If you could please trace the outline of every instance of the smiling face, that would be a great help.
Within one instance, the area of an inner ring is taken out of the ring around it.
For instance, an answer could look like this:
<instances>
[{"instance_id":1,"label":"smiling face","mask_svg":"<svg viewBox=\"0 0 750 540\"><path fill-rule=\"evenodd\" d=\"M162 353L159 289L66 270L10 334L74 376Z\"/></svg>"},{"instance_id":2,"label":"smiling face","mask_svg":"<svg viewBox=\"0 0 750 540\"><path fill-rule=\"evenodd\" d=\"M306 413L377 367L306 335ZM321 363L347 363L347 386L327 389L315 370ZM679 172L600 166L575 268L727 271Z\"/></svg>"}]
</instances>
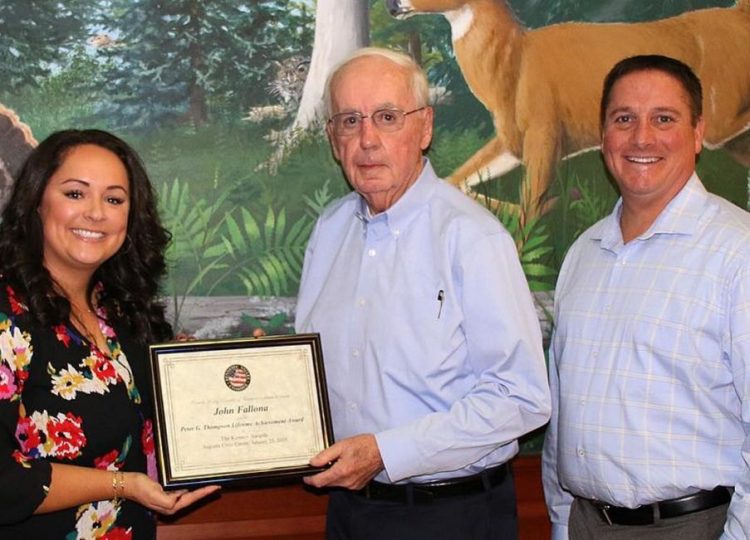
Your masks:
<instances>
[{"instance_id":1,"label":"smiling face","mask_svg":"<svg viewBox=\"0 0 750 540\"><path fill-rule=\"evenodd\" d=\"M361 130L357 133L344 136L334 134L331 123L326 127L335 156L339 161L352 187L366 200L373 213L380 213L392 206L416 180L422 170L422 151L428 147L432 136L432 109L428 108L406 116L404 125L400 130L392 132L380 132L369 118L363 120ZM407 113L423 105L418 103L410 85L410 72L406 69L380 56L364 56L354 60L338 73L331 87L331 116L344 112L358 112L367 116L380 109L399 109Z\"/></svg>"},{"instance_id":2,"label":"smiling face","mask_svg":"<svg viewBox=\"0 0 750 540\"><path fill-rule=\"evenodd\" d=\"M647 208L653 211L661 211L683 187L695 169L696 155L701 151L704 129L702 117L692 122L689 96L678 80L670 75L658 70L634 71L624 76L614 84L604 118L602 148L605 163L618 184L625 204L635 208Z\"/></svg>"},{"instance_id":3,"label":"smiling face","mask_svg":"<svg viewBox=\"0 0 750 540\"><path fill-rule=\"evenodd\" d=\"M44 191L38 210L41 219L44 239L43 254L43 264L55 280L68 281L72 274L83 274L89 276L103 263L118 251L126 238L130 203L128 173L120 158L110 151L92 144L84 144L72 148L67 152L60 166L50 178Z\"/></svg>"}]
</instances>

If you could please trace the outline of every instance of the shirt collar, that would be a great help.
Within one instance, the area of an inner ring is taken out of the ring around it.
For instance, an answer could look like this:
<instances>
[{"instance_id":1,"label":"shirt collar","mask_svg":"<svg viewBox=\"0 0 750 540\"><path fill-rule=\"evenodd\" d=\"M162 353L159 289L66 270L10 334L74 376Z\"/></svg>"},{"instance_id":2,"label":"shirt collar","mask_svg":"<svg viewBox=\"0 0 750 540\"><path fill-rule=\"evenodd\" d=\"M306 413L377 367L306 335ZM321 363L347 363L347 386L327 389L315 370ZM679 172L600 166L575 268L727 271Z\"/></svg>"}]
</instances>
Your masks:
<instances>
[{"instance_id":1,"label":"shirt collar","mask_svg":"<svg viewBox=\"0 0 750 540\"><path fill-rule=\"evenodd\" d=\"M366 227L371 224L383 223L392 234L398 235L418 213L421 209L425 207L435 188L435 184L439 181L428 158L423 158L423 168L417 179L393 205L385 211L373 216L370 211L365 200L360 195L357 216Z\"/></svg>"},{"instance_id":2,"label":"shirt collar","mask_svg":"<svg viewBox=\"0 0 750 540\"><path fill-rule=\"evenodd\" d=\"M693 234L698 226L699 220L703 213L708 199L708 193L696 173L693 173L689 180L676 196L668 203L648 230L637 237L641 240L646 240L655 235L662 234L689 235ZM620 217L622 209L622 197L617 202L612 213L595 226L591 236L592 240L600 240L603 248L613 250L622 245L622 232L620 226Z\"/></svg>"}]
</instances>

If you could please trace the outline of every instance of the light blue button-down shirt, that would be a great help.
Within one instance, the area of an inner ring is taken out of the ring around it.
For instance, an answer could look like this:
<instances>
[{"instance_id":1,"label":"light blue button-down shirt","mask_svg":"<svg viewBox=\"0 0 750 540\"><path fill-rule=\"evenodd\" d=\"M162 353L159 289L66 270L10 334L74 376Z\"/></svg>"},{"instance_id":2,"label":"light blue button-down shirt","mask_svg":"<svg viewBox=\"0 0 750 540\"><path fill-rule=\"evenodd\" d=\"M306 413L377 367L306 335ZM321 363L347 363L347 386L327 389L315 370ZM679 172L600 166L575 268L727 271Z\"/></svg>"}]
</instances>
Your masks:
<instances>
[{"instance_id":1,"label":"light blue button-down shirt","mask_svg":"<svg viewBox=\"0 0 750 540\"><path fill-rule=\"evenodd\" d=\"M553 413L545 442L543 460L545 493L553 525L553 537L565 538L572 494L630 508L720 486L735 486L723 538L750 539L750 215L706 190L694 175L645 233L624 246L619 223L621 200L612 214L589 229L574 243L564 261L556 290L555 313L556 325L550 357L550 382L553 399Z\"/></svg>"},{"instance_id":2,"label":"light blue button-down shirt","mask_svg":"<svg viewBox=\"0 0 750 540\"><path fill-rule=\"evenodd\" d=\"M355 192L333 203L320 217L308 246L298 301L296 327L299 332L321 332L335 436L338 440L362 433L374 433L386 469L377 478L388 483L408 480L420 482L471 474L506 461L518 452L516 438L546 423L549 413L549 396L539 324L512 238L489 212L455 188L437 179L427 160L419 178L390 209L371 218L361 197Z\"/></svg>"}]
</instances>

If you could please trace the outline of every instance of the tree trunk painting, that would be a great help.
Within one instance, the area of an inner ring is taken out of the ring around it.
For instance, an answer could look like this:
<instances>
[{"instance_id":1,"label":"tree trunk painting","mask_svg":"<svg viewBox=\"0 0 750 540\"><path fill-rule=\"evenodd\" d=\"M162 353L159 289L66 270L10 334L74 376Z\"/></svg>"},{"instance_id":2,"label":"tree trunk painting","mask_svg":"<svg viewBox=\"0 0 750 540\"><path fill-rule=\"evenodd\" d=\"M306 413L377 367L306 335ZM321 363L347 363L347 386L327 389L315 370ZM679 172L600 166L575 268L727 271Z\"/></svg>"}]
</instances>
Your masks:
<instances>
[{"instance_id":1,"label":"tree trunk painting","mask_svg":"<svg viewBox=\"0 0 750 540\"><path fill-rule=\"evenodd\" d=\"M332 68L357 49L369 45L369 8L367 0L318 0L316 10L315 36L310 68L305 84L300 104L293 126L293 130L312 127L325 116L323 100L325 83Z\"/></svg>"}]
</instances>

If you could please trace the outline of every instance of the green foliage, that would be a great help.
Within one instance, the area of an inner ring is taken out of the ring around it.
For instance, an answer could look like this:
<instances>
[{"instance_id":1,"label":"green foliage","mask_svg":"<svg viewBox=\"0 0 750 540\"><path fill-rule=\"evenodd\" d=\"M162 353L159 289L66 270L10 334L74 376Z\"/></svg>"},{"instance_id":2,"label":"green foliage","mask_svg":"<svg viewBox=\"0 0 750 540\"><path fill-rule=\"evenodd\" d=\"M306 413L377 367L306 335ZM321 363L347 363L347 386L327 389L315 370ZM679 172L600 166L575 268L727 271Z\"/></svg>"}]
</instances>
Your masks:
<instances>
[{"instance_id":1,"label":"green foliage","mask_svg":"<svg viewBox=\"0 0 750 540\"><path fill-rule=\"evenodd\" d=\"M558 180L563 186L564 193L558 203L568 210L574 220L575 226L572 235L575 239L584 231L611 212L616 198L616 192L609 197L603 197L600 189L596 189L595 181L590 178L585 179L574 173L567 178Z\"/></svg>"},{"instance_id":2,"label":"green foliage","mask_svg":"<svg viewBox=\"0 0 750 540\"><path fill-rule=\"evenodd\" d=\"M330 190L330 181L326 180L322 187L314 192L313 196L304 195L303 197L308 207L310 215L314 218L321 214L325 207L334 198Z\"/></svg>"},{"instance_id":3,"label":"green foliage","mask_svg":"<svg viewBox=\"0 0 750 540\"><path fill-rule=\"evenodd\" d=\"M264 180L263 175L254 173L253 169L265 156L269 150L268 145L263 139L263 130L258 126L239 122L235 123L213 124L196 131L189 128L168 127L147 133L130 135L129 139L143 157L152 178L157 184L177 178L191 185L191 194L213 199L217 189L231 191L230 199L235 205L246 206L253 201L259 192L259 184ZM216 177L222 179L220 185L215 182Z\"/></svg>"},{"instance_id":4,"label":"green foliage","mask_svg":"<svg viewBox=\"0 0 750 540\"><path fill-rule=\"evenodd\" d=\"M485 137L476 129L452 129L438 128L435 132L429 155L432 164L437 174L442 177L446 177L473 155L486 141Z\"/></svg>"},{"instance_id":5,"label":"green foliage","mask_svg":"<svg viewBox=\"0 0 750 540\"><path fill-rule=\"evenodd\" d=\"M597 0L512 0L510 4L521 21L533 28L568 21L613 22L627 21L631 22L652 20L672 16L686 11L709 7L730 6L734 4L734 0L665 0L661 2L645 2L638 0L601 1Z\"/></svg>"},{"instance_id":6,"label":"green foliage","mask_svg":"<svg viewBox=\"0 0 750 540\"><path fill-rule=\"evenodd\" d=\"M725 198L742 208L746 208L748 197L748 188L746 180L748 172L748 168L740 164L730 157L728 153L722 150L711 150L704 148L699 157L696 169L699 176L709 191Z\"/></svg>"},{"instance_id":7,"label":"green foliage","mask_svg":"<svg viewBox=\"0 0 750 540\"><path fill-rule=\"evenodd\" d=\"M315 220L332 196L327 182L310 197L305 197L307 206L295 221L289 221L285 206L277 210L269 206L265 211L265 220L259 220L246 208L228 204L231 191L220 189L219 177L215 176L212 183L219 195L209 202L206 197L192 195L190 185L177 179L163 184L159 193L160 211L164 224L174 235L167 253L170 270L165 286L172 299L175 316L174 325L178 325L185 297L191 295L210 295L218 289L228 293L261 296L293 296L298 287L306 245Z\"/></svg>"},{"instance_id":8,"label":"green foliage","mask_svg":"<svg viewBox=\"0 0 750 540\"><path fill-rule=\"evenodd\" d=\"M81 126L106 128L105 123L93 118L97 99L106 99L106 90L104 84L94 85L93 83L100 80L101 63L87 54L82 46L77 46L71 53L64 67L45 78L40 79L34 91L28 88L2 95L2 101L13 108L28 125L33 127L34 136L40 141L52 132L64 128ZM82 93L79 88L91 84L95 87L90 91Z\"/></svg>"},{"instance_id":9,"label":"green foliage","mask_svg":"<svg viewBox=\"0 0 750 540\"><path fill-rule=\"evenodd\" d=\"M252 104L267 101L264 78L274 60L307 51L312 39L312 12L306 3L298 1L280 2L273 0L240 1L230 0L174 0L167 2L156 0L112 0L110 9L103 13L101 24L120 36L124 46L100 51L112 59L107 78L114 92L112 100L102 104L102 113L115 116L119 123L130 126L146 126L167 120L186 120L198 128L209 121L209 99L238 111Z\"/></svg>"},{"instance_id":10,"label":"green foliage","mask_svg":"<svg viewBox=\"0 0 750 540\"><path fill-rule=\"evenodd\" d=\"M327 181L320 189L316 190L311 198L307 198L308 208L295 221L288 220L286 208L282 207L277 211L269 206L265 212L265 220L259 220L246 208L238 208L239 216L227 215L220 243L210 248L206 253L206 257L221 257L227 266L215 277L215 284L209 287L205 294L210 295L221 282L228 280L242 286L244 294L258 296L291 296L296 294L307 244L312 228L319 213L331 199Z\"/></svg>"},{"instance_id":11,"label":"green foliage","mask_svg":"<svg viewBox=\"0 0 750 540\"><path fill-rule=\"evenodd\" d=\"M506 211L498 212L498 217L501 222L515 240L521 265L526 276L531 291L540 291L551 290L555 287L552 278L557 275L557 271L546 263L554 248L549 244L550 236L547 232L546 226L540 223L539 217L522 224L518 212Z\"/></svg>"},{"instance_id":12,"label":"green foliage","mask_svg":"<svg viewBox=\"0 0 750 540\"><path fill-rule=\"evenodd\" d=\"M2 73L2 91L7 92L15 92L29 86L33 87L39 84L43 77L53 73L55 65L63 64L73 45L85 42L87 3L81 0L5 0L0 3L0 73Z\"/></svg>"},{"instance_id":13,"label":"green foliage","mask_svg":"<svg viewBox=\"0 0 750 540\"><path fill-rule=\"evenodd\" d=\"M232 199L248 208L254 213L263 212L270 206L275 208L285 206L289 215L293 216L310 212L307 198L318 190L324 189L327 202L348 193L350 189L338 165L333 159L329 143L322 134L309 133L302 136L295 148L286 155L280 165L276 175L272 175L266 170L256 170L238 180L233 189ZM269 152L273 150L269 147L263 149Z\"/></svg>"},{"instance_id":14,"label":"green foliage","mask_svg":"<svg viewBox=\"0 0 750 540\"><path fill-rule=\"evenodd\" d=\"M177 326L185 297L195 293L201 285L209 272L223 270L226 266L221 255L213 248L220 240L219 232L229 216L229 212L222 213L221 209L229 192L221 193L211 204L203 198L191 197L189 185L176 179L171 183L164 183L160 193L160 211L164 225L172 232L173 237L167 253L167 258L171 269L167 281L167 289L172 299L175 317L173 323Z\"/></svg>"},{"instance_id":15,"label":"green foliage","mask_svg":"<svg viewBox=\"0 0 750 540\"><path fill-rule=\"evenodd\" d=\"M554 251L546 225L538 218L530 220L524 220L516 205L508 204L503 204L491 193L492 185L486 182L481 182L478 187L479 191L476 195L478 201L486 206L499 220L515 241L520 262L531 291L541 291L552 290L554 286L553 278L557 275L557 270L549 264Z\"/></svg>"},{"instance_id":16,"label":"green foliage","mask_svg":"<svg viewBox=\"0 0 750 540\"><path fill-rule=\"evenodd\" d=\"M223 251L216 245L212 251L225 253L231 262L223 277L231 275L243 284L247 295L270 296L279 296L288 295L298 287L306 244L310 234L313 222L308 216L303 216L287 227L286 211L282 208L278 213L269 207L264 221L260 222L246 209L240 209L240 219L236 220L233 216L227 216L226 231L222 238Z\"/></svg>"},{"instance_id":17,"label":"green foliage","mask_svg":"<svg viewBox=\"0 0 750 540\"><path fill-rule=\"evenodd\" d=\"M544 437L546 426L522 436L519 440L519 446L520 444L519 452L521 455L540 454L542 450L544 441Z\"/></svg>"},{"instance_id":18,"label":"green foliage","mask_svg":"<svg viewBox=\"0 0 750 540\"><path fill-rule=\"evenodd\" d=\"M581 233L611 211L617 198L618 194L607 174L599 151L590 151L559 163L555 177L548 191L547 199L550 203L546 214L541 217L541 222L548 225L554 249L550 264L556 268L560 266L569 247Z\"/></svg>"}]
</instances>

